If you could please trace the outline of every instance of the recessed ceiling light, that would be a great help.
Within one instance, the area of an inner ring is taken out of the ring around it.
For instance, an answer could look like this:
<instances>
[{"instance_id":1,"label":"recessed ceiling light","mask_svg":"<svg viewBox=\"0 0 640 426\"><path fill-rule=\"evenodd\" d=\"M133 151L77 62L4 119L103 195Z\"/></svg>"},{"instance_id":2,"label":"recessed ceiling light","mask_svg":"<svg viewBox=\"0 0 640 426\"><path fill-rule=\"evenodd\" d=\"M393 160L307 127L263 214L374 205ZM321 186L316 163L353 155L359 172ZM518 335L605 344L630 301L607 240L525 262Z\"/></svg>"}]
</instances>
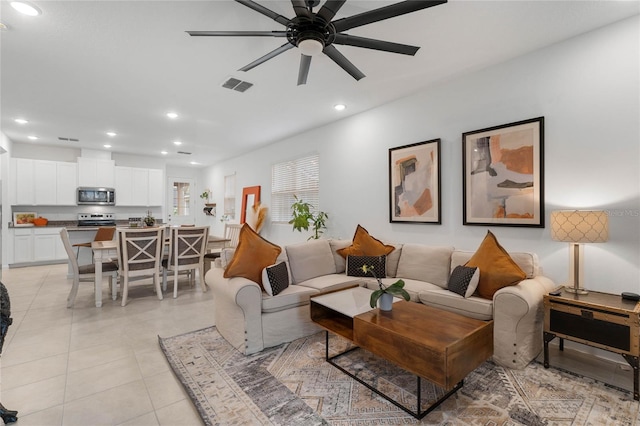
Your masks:
<instances>
[{"instance_id":1,"label":"recessed ceiling light","mask_svg":"<svg viewBox=\"0 0 640 426\"><path fill-rule=\"evenodd\" d=\"M191 161L190 164L193 165L197 165L200 163L193 161Z\"/></svg>"},{"instance_id":2,"label":"recessed ceiling light","mask_svg":"<svg viewBox=\"0 0 640 426\"><path fill-rule=\"evenodd\" d=\"M334 104L334 109L338 111L342 111L346 109L346 105L342 104L336 104L335 106Z\"/></svg>"},{"instance_id":3,"label":"recessed ceiling light","mask_svg":"<svg viewBox=\"0 0 640 426\"><path fill-rule=\"evenodd\" d=\"M27 124L28 122L28 120L20 118L18 118L14 120L16 123L21 124Z\"/></svg>"},{"instance_id":4,"label":"recessed ceiling light","mask_svg":"<svg viewBox=\"0 0 640 426\"><path fill-rule=\"evenodd\" d=\"M111 137L115 137L117 134L114 132L106 132L107 135Z\"/></svg>"},{"instance_id":5,"label":"recessed ceiling light","mask_svg":"<svg viewBox=\"0 0 640 426\"><path fill-rule=\"evenodd\" d=\"M35 140L40 139L36 136L30 135L32 136L28 136L28 139L33 140Z\"/></svg>"},{"instance_id":6,"label":"recessed ceiling light","mask_svg":"<svg viewBox=\"0 0 640 426\"><path fill-rule=\"evenodd\" d=\"M10 4L14 9L23 14L30 16L36 16L42 13L40 9L33 5L27 2L21 1L12 1Z\"/></svg>"},{"instance_id":7,"label":"recessed ceiling light","mask_svg":"<svg viewBox=\"0 0 640 426\"><path fill-rule=\"evenodd\" d=\"M177 146L182 145L182 142L180 141L175 141L173 142L175 146L176 144Z\"/></svg>"},{"instance_id":8,"label":"recessed ceiling light","mask_svg":"<svg viewBox=\"0 0 640 426\"><path fill-rule=\"evenodd\" d=\"M169 112L165 115L169 118L172 119L176 119L178 116L178 114L174 112Z\"/></svg>"},{"instance_id":9,"label":"recessed ceiling light","mask_svg":"<svg viewBox=\"0 0 640 426\"><path fill-rule=\"evenodd\" d=\"M102 146L104 146L104 148L111 148L112 146L108 144L106 144Z\"/></svg>"},{"instance_id":10,"label":"recessed ceiling light","mask_svg":"<svg viewBox=\"0 0 640 426\"><path fill-rule=\"evenodd\" d=\"M0 23L0 31L6 31L8 29L7 25L1 22Z\"/></svg>"},{"instance_id":11,"label":"recessed ceiling light","mask_svg":"<svg viewBox=\"0 0 640 426\"><path fill-rule=\"evenodd\" d=\"M161 151L162 156L163 155L167 155L169 153L166 151Z\"/></svg>"}]
</instances>

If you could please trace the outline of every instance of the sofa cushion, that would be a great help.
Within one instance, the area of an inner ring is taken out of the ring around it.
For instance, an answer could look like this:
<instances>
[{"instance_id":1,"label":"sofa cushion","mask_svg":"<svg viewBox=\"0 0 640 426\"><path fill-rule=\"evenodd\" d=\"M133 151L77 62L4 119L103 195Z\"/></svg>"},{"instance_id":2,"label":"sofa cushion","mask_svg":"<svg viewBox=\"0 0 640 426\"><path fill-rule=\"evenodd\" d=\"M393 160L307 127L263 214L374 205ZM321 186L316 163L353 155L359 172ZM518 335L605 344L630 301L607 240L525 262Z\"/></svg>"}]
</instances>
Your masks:
<instances>
[{"instance_id":1,"label":"sofa cushion","mask_svg":"<svg viewBox=\"0 0 640 426\"><path fill-rule=\"evenodd\" d=\"M411 279L428 282L446 289L450 273L450 264L453 247L443 246L429 246L422 244L408 244L403 245L397 269L396 278Z\"/></svg>"},{"instance_id":2,"label":"sofa cushion","mask_svg":"<svg viewBox=\"0 0 640 426\"><path fill-rule=\"evenodd\" d=\"M220 253L220 264L223 269L226 269L229 263L233 257L235 253L236 248L224 248Z\"/></svg>"},{"instance_id":3,"label":"sofa cushion","mask_svg":"<svg viewBox=\"0 0 640 426\"><path fill-rule=\"evenodd\" d=\"M313 295L318 294L318 291L311 288L301 286L291 285L285 289L279 294L275 296L270 296L265 292L262 293L262 312L265 313L276 312L309 304L309 298Z\"/></svg>"},{"instance_id":4,"label":"sofa cushion","mask_svg":"<svg viewBox=\"0 0 640 426\"><path fill-rule=\"evenodd\" d=\"M315 290L320 293L323 293L348 288L354 286L363 284L363 278L357 279L359 278L349 277L343 274L329 274L312 278L296 285L296 286L310 288Z\"/></svg>"},{"instance_id":5,"label":"sofa cushion","mask_svg":"<svg viewBox=\"0 0 640 426\"><path fill-rule=\"evenodd\" d=\"M329 241L333 257L334 257L334 262L336 266L336 273L341 273L345 272L346 268L346 262L345 258L340 255L337 251L350 246L352 242L351 240L341 239L330 239Z\"/></svg>"},{"instance_id":6,"label":"sofa cushion","mask_svg":"<svg viewBox=\"0 0 640 426\"><path fill-rule=\"evenodd\" d=\"M364 255L375 256L386 255L392 252L396 248L390 245L386 245L379 240L371 236L366 229L359 225L358 224L352 242L352 244L348 247L336 251L345 259L349 255Z\"/></svg>"},{"instance_id":7,"label":"sofa cushion","mask_svg":"<svg viewBox=\"0 0 640 426\"><path fill-rule=\"evenodd\" d=\"M419 298L422 303L426 305L456 313L469 317L481 320L489 320L493 319L493 301L475 296L467 298L452 292L444 289L437 288L426 291L420 293Z\"/></svg>"},{"instance_id":8,"label":"sofa cushion","mask_svg":"<svg viewBox=\"0 0 640 426\"><path fill-rule=\"evenodd\" d=\"M234 255L224 272L224 278L243 277L255 282L262 286L262 270L266 267L275 263L276 259L281 251L280 247L268 241L255 232L250 226L245 223L242 227L239 234L239 241Z\"/></svg>"},{"instance_id":9,"label":"sofa cushion","mask_svg":"<svg viewBox=\"0 0 640 426\"><path fill-rule=\"evenodd\" d=\"M289 286L290 281L288 269L286 262L281 262L271 265L263 269L262 274L262 281L264 290L271 296L277 295Z\"/></svg>"},{"instance_id":10,"label":"sofa cushion","mask_svg":"<svg viewBox=\"0 0 640 426\"><path fill-rule=\"evenodd\" d=\"M475 253L465 266L474 266L480 268L480 278L477 290L478 296L488 299L492 299L495 292L504 287L514 285L526 278L526 274L514 261L507 252L498 242L494 234L489 231Z\"/></svg>"},{"instance_id":11,"label":"sofa cushion","mask_svg":"<svg viewBox=\"0 0 640 426\"><path fill-rule=\"evenodd\" d=\"M448 290L458 294L466 298L470 297L475 291L479 281L480 269L476 267L468 267L460 265L453 269L447 286Z\"/></svg>"},{"instance_id":12,"label":"sofa cushion","mask_svg":"<svg viewBox=\"0 0 640 426\"><path fill-rule=\"evenodd\" d=\"M347 276L364 277L375 277L382 278L386 277L386 255L378 256L361 256L347 255ZM373 268L373 272L367 272L363 271L364 264Z\"/></svg>"},{"instance_id":13,"label":"sofa cushion","mask_svg":"<svg viewBox=\"0 0 640 426\"><path fill-rule=\"evenodd\" d=\"M324 275L336 273L336 267L328 240L317 239L303 243L286 246L285 248L294 283L298 284L313 278Z\"/></svg>"},{"instance_id":14,"label":"sofa cushion","mask_svg":"<svg viewBox=\"0 0 640 426\"><path fill-rule=\"evenodd\" d=\"M396 277L399 259L401 255L402 247L404 245L397 243L387 243L390 245L394 246L394 250L386 256L386 271L388 277Z\"/></svg>"}]
</instances>

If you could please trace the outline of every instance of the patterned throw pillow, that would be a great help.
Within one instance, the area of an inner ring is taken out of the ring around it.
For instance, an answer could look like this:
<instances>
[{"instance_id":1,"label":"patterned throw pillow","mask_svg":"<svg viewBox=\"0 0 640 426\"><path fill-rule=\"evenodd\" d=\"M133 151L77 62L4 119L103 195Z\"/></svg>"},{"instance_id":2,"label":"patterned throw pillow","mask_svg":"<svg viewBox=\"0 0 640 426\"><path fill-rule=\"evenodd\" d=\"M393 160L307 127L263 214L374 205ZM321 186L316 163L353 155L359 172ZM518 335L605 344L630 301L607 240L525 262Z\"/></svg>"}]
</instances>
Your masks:
<instances>
[{"instance_id":1,"label":"patterned throw pillow","mask_svg":"<svg viewBox=\"0 0 640 426\"><path fill-rule=\"evenodd\" d=\"M373 277L372 273L366 273L362 271L362 268L365 264L374 268L375 275L379 278L384 278L386 275L386 255L376 256L358 256L348 255L346 268L348 276L363 277Z\"/></svg>"},{"instance_id":2,"label":"patterned throw pillow","mask_svg":"<svg viewBox=\"0 0 640 426\"><path fill-rule=\"evenodd\" d=\"M468 267L460 265L455 267L451 274L448 284L448 289L466 298L470 297L475 291L479 283L480 269L476 267Z\"/></svg>"},{"instance_id":3,"label":"patterned throw pillow","mask_svg":"<svg viewBox=\"0 0 640 426\"><path fill-rule=\"evenodd\" d=\"M264 268L262 274L262 280L263 286L267 294L271 296L275 296L281 292L289 286L289 275L287 266L285 262L281 262Z\"/></svg>"}]
</instances>

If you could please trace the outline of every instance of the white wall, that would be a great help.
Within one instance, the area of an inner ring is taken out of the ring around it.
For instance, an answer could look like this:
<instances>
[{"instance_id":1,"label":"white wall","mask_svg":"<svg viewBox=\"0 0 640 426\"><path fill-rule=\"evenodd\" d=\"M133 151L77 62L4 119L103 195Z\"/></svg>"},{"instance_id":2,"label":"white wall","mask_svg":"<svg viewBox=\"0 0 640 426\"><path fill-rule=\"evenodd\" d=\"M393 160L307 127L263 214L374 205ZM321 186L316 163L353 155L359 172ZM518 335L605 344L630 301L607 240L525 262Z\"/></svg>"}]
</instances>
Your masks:
<instances>
[{"instance_id":1,"label":"white wall","mask_svg":"<svg viewBox=\"0 0 640 426\"><path fill-rule=\"evenodd\" d=\"M320 154L321 180L321 209L329 214L327 237L351 238L358 222L376 237L390 241L453 245L461 249L475 250L487 231L487 226L462 226L462 133L540 116L545 116L545 223L552 210L563 208L598 208L610 211L610 242L586 246L585 254L585 282L587 288L615 293L626 291L640 292L640 166L639 45L640 22L638 16L467 76L446 82L412 96L287 139L265 148L211 167L205 171L205 185L213 189L214 201L222 205L223 176L236 172L237 195L247 186L262 185L262 203L270 205L271 165L315 150ZM442 139L442 225L389 223L388 148L434 139ZM551 241L548 225L544 228L490 227L504 247L512 251L534 251L539 255L545 274L561 284L568 276L568 244ZM292 232L290 225L272 224L265 227L263 236L282 245L307 239L307 235ZM221 232L223 224L216 222L216 229ZM240 196L236 203L239 212Z\"/></svg>"}]
</instances>

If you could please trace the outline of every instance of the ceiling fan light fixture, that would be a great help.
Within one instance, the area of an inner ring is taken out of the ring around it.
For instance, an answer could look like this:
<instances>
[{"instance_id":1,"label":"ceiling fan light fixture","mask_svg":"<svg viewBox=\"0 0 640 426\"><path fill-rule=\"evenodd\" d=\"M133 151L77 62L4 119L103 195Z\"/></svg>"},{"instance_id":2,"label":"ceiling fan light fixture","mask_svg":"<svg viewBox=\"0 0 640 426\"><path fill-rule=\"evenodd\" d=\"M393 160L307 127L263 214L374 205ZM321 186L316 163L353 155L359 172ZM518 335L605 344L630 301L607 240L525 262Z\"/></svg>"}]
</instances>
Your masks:
<instances>
[{"instance_id":1,"label":"ceiling fan light fixture","mask_svg":"<svg viewBox=\"0 0 640 426\"><path fill-rule=\"evenodd\" d=\"M318 40L309 38L311 39L307 39L301 40L298 44L298 48L300 49L301 53L307 56L314 56L319 54L323 51L324 47L323 43Z\"/></svg>"}]
</instances>

